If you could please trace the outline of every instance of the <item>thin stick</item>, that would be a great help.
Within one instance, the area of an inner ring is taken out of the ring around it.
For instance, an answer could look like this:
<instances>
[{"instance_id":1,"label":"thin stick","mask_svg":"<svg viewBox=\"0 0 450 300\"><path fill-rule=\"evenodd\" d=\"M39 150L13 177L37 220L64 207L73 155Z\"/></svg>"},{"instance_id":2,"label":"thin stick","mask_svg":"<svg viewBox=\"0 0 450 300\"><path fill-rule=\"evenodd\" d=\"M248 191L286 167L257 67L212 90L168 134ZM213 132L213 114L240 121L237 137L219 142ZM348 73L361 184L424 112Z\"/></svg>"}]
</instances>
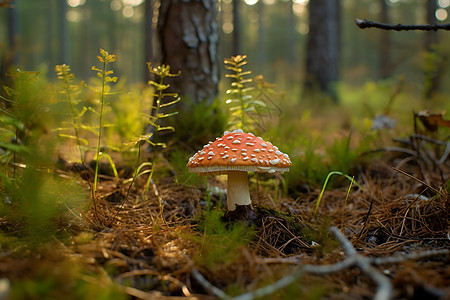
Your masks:
<instances>
[{"instance_id":1,"label":"thin stick","mask_svg":"<svg viewBox=\"0 0 450 300\"><path fill-rule=\"evenodd\" d=\"M395 25L385 24L372 21L363 19L355 19L355 22L358 27L362 29L369 28L376 28L386 30L404 31L415 30L427 31L446 30L450 30L450 24L431 24L409 25L397 24Z\"/></svg>"}]
</instances>

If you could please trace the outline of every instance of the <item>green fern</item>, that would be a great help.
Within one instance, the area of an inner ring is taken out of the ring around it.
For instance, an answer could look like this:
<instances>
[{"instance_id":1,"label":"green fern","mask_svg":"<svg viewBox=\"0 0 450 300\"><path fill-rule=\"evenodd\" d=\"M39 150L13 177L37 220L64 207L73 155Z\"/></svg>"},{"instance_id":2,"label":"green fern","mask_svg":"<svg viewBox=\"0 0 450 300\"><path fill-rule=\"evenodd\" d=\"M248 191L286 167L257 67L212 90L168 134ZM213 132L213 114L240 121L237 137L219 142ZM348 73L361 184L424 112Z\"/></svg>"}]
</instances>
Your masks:
<instances>
[{"instance_id":1,"label":"green fern","mask_svg":"<svg viewBox=\"0 0 450 300\"><path fill-rule=\"evenodd\" d=\"M225 68L232 72L224 76L232 78L231 87L226 92L229 97L225 103L229 105L230 119L228 129L239 128L247 132L264 132L263 119L271 116L272 111L280 110L272 99L274 98L275 94L272 89L272 85L265 82L262 76L258 76L254 79L248 78L252 71L244 71L243 67L247 64L246 55L238 55L224 60Z\"/></svg>"},{"instance_id":2,"label":"green fern","mask_svg":"<svg viewBox=\"0 0 450 300\"><path fill-rule=\"evenodd\" d=\"M104 125L103 123L105 100L105 96L109 95L108 88L108 83L117 82L118 77L109 76L115 72L112 70L107 70L107 65L114 62L118 60L118 58L116 55L110 54L106 51L100 48L100 55L96 57L102 64L101 69L100 69L92 65L92 70L97 72L97 77L101 78L101 90L93 90L100 94L100 112L93 111L98 114L99 118L98 129L98 139L96 151L96 163L95 168L93 190L93 194L95 195L97 189L98 179L99 162L101 157L102 135ZM88 109L93 110L92 107Z\"/></svg>"},{"instance_id":3,"label":"green fern","mask_svg":"<svg viewBox=\"0 0 450 300\"><path fill-rule=\"evenodd\" d=\"M167 147L166 143L158 140L158 135L164 131L175 131L174 127L161 124L162 120L178 114L178 112L163 112L162 110L174 105L180 101L180 98L177 93L169 93L166 91L170 85L163 83L167 77L175 77L180 75L180 72L174 74L170 72L170 66L162 65L163 66L152 67L151 63L147 63L148 70L157 77L156 81L151 80L147 83L155 89L152 95L154 99L149 113L143 115L149 125L148 132L137 137L127 144L127 146L133 146L138 145L138 152L137 163L139 164L141 152L141 145L144 143L148 143L155 152L159 149L163 149ZM145 190L145 195L147 194L150 186L155 168L156 153L153 154L151 162L145 162L141 164L136 168L131 187L136 178L145 174L149 174L147 180ZM158 197L160 204L161 214L162 212L162 200Z\"/></svg>"},{"instance_id":4,"label":"green fern","mask_svg":"<svg viewBox=\"0 0 450 300\"><path fill-rule=\"evenodd\" d=\"M65 138L74 139L77 144L80 157L80 162L84 165L83 152L83 145L86 146L88 145L88 140L80 138L79 127L79 120L84 114L88 110L84 106L82 110L77 110L77 106L81 101L77 97L80 92L80 85L74 84L74 80L75 76L71 71L70 66L64 64L62 65L57 65L55 69L57 76L63 83L63 88L60 92L60 94L64 95L68 106L70 111L71 119L71 123L69 124L69 128L59 128L56 130L63 131L70 130L73 128L75 135L70 134L60 133L59 136Z\"/></svg>"}]
</instances>

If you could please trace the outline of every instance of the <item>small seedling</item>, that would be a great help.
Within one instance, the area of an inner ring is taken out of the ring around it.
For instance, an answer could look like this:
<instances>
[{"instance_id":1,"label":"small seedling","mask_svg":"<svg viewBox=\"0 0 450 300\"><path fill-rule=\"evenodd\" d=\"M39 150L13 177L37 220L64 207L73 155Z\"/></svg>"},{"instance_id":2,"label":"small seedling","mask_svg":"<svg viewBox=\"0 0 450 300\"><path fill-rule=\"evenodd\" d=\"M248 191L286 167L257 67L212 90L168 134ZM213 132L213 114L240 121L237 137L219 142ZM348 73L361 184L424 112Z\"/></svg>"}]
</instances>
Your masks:
<instances>
[{"instance_id":1,"label":"small seedling","mask_svg":"<svg viewBox=\"0 0 450 300\"><path fill-rule=\"evenodd\" d=\"M154 92L151 96L155 97L149 114L143 114L149 126L148 132L139 136L130 142L125 144L128 146L138 146L138 151L137 164L139 164L141 153L141 149L142 143L148 143L154 151L151 162L145 162L136 167L131 186L132 186L136 178L145 174L149 174L146 183L144 194L147 195L155 169L156 151L166 148L167 144L158 140L159 133L165 131L175 131L175 127L162 125L162 120L178 114L178 112L173 112L165 113L163 110L179 102L180 98L177 93L169 93L166 91L170 86L163 81L168 77L175 77L180 75L180 72L174 74L170 72L170 66L162 65L163 66L152 67L151 63L147 63L148 70L157 77L156 81L151 80L147 83L154 88ZM163 208L162 200L157 193L155 193L158 197L161 215L162 214ZM150 167L150 169L144 168L146 167Z\"/></svg>"},{"instance_id":2,"label":"small seedling","mask_svg":"<svg viewBox=\"0 0 450 300\"><path fill-rule=\"evenodd\" d=\"M354 181L354 177L351 177L348 175L338 171L331 171L326 178L321 191L317 200L314 212L314 216L316 216L318 212L319 206L324 193L329 180L330 179L332 175L338 175L343 176L349 180L350 180L351 183L347 193L346 201L347 200L352 184L354 184L360 188L362 189L362 188L358 183Z\"/></svg>"},{"instance_id":3,"label":"small seedling","mask_svg":"<svg viewBox=\"0 0 450 300\"><path fill-rule=\"evenodd\" d=\"M104 110L105 102L105 97L110 94L107 90L108 84L112 82L117 82L118 77L114 76L114 77L109 76L115 72L112 70L107 70L107 65L114 62L118 60L118 58L116 55L110 54L106 51L100 48L100 55L96 57L102 64L101 70L93 65L92 70L97 72L97 76L101 79L101 90L94 90L99 94L100 98L100 111L97 113L99 117L98 124L98 139L96 151L96 161L94 178L93 191L94 197L97 190L98 179L99 165L101 154L102 139Z\"/></svg>"}]
</instances>

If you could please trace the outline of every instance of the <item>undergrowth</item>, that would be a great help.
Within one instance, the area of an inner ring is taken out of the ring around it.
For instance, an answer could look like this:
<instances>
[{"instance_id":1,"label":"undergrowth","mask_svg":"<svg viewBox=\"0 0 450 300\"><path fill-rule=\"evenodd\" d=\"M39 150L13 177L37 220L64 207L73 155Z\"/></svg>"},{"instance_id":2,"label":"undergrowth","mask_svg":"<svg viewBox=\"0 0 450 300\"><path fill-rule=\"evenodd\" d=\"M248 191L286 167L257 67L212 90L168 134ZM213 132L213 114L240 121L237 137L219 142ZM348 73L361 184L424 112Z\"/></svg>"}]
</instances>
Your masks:
<instances>
[{"instance_id":1,"label":"undergrowth","mask_svg":"<svg viewBox=\"0 0 450 300\"><path fill-rule=\"evenodd\" d=\"M244 224L239 223L231 224L222 223L223 211L213 209L204 212L199 218L197 229L200 234L191 236L188 238L200 247L194 259L197 264L204 267L211 268L223 264L231 262L240 255L240 249L246 245L254 237L255 231Z\"/></svg>"}]
</instances>

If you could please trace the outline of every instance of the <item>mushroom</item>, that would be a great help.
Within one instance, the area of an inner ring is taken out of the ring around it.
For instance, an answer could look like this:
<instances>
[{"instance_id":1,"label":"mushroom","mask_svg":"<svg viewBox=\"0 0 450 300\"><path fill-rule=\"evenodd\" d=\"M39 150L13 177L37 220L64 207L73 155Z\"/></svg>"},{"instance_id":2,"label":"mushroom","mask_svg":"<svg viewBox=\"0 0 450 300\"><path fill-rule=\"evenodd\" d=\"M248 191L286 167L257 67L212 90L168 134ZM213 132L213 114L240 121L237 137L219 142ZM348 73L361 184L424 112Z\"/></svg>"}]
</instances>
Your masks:
<instances>
[{"instance_id":1,"label":"mushroom","mask_svg":"<svg viewBox=\"0 0 450 300\"><path fill-rule=\"evenodd\" d=\"M291 163L289 156L281 152L277 147L250 133L245 133L239 129L231 132L226 131L223 137L217 138L214 142L210 142L188 160L187 166L191 173L199 173L200 175L213 174L228 174L227 191L227 207L228 211L235 211L237 206L251 205L247 172L251 171L269 173L289 171Z\"/></svg>"}]
</instances>

